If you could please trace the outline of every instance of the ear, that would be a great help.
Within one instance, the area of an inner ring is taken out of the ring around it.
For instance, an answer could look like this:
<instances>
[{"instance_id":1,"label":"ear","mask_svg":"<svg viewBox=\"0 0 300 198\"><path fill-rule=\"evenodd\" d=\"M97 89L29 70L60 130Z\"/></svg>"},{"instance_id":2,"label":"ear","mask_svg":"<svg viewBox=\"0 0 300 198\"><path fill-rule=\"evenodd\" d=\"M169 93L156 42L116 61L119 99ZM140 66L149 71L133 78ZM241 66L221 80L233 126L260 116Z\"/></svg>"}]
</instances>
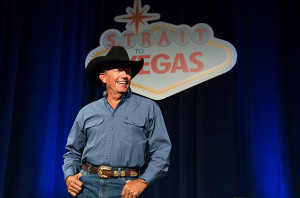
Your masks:
<instances>
[{"instance_id":1,"label":"ear","mask_svg":"<svg viewBox=\"0 0 300 198\"><path fill-rule=\"evenodd\" d=\"M100 73L99 75L99 79L104 83L106 83L106 74L104 73Z\"/></svg>"}]
</instances>

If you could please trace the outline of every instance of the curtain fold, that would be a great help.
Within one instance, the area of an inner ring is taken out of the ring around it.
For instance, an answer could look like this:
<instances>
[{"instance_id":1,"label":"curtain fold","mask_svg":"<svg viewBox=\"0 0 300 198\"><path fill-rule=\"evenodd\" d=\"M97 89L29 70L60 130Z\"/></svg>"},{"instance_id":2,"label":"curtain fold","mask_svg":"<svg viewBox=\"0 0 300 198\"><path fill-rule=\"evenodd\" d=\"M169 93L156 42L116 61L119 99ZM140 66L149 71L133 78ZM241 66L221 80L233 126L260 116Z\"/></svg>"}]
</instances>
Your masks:
<instances>
[{"instance_id":1,"label":"curtain fold","mask_svg":"<svg viewBox=\"0 0 300 198\"><path fill-rule=\"evenodd\" d=\"M300 130L300 99L299 38L298 11L294 1L288 0L282 2L229 0L231 1L177 1L141 0L142 5L150 5L149 13L159 13L161 17L159 21L175 24L186 24L192 26L197 23L206 23L212 27L215 37L228 41L234 45L238 53L237 63L231 71L194 87L157 102L162 110L172 143L171 164L169 172L166 177L154 183L143 194L143 198L162 197L194 198L240 197L259 198L263 197L282 198L300 197L300 158L299 154ZM69 131L78 112L83 106L102 97L101 90L94 87L85 79L84 64L87 54L99 45L100 35L107 29L125 30L125 24L114 22L114 17L126 13L126 7L132 7L134 1L82 1L78 0L52 1L40 1L2 0L0 4L0 88L1 92L0 103L1 107L0 116L1 141L0 148L0 197L44 197L55 198L68 196L64 181L62 169L64 149Z\"/></svg>"}]
</instances>

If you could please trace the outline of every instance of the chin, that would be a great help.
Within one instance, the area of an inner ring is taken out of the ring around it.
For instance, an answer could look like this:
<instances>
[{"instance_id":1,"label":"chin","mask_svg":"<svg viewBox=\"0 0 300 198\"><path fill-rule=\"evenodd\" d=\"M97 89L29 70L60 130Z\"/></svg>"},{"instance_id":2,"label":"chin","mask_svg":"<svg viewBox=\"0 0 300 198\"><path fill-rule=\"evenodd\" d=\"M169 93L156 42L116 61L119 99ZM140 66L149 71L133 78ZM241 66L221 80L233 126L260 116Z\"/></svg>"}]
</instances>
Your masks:
<instances>
[{"instance_id":1,"label":"chin","mask_svg":"<svg viewBox=\"0 0 300 198\"><path fill-rule=\"evenodd\" d=\"M125 89L119 89L118 92L123 94L124 93L129 89L129 87Z\"/></svg>"}]
</instances>

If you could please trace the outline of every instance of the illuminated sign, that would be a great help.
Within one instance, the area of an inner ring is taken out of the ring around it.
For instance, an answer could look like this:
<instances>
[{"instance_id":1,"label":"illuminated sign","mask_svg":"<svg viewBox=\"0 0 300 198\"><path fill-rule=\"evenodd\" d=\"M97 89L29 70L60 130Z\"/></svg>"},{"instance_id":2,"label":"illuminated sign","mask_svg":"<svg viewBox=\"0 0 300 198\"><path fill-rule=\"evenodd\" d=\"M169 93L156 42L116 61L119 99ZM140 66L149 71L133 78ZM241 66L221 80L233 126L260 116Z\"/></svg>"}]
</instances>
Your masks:
<instances>
[{"instance_id":1,"label":"illuminated sign","mask_svg":"<svg viewBox=\"0 0 300 198\"><path fill-rule=\"evenodd\" d=\"M150 6L146 4L143 8L140 0L135 0L133 8L127 7L127 14L115 17L115 22L120 22L127 23L123 32L115 29L110 29L103 32L100 38L100 45L89 53L86 59L86 65L95 57L105 55L113 45L122 45L127 51L131 60L139 60L143 58L145 62L143 68L136 77L132 80L131 87L132 91L141 95L157 100L163 99L184 90L208 80L229 71L234 65L237 58L237 54L235 48L228 42L214 37L213 29L207 24L203 23L198 23L191 27L187 25L175 25L163 22L156 22L148 24L149 21L160 19L160 15L156 13L148 13Z\"/></svg>"}]
</instances>

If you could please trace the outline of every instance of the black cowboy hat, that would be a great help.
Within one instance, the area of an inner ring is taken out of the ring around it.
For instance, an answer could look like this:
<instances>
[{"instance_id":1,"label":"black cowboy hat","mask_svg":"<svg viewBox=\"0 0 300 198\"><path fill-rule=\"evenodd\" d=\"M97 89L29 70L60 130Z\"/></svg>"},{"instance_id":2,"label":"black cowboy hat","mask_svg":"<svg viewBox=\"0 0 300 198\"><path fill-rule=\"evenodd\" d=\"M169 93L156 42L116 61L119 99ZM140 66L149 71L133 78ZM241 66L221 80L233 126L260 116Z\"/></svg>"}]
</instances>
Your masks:
<instances>
[{"instance_id":1,"label":"black cowboy hat","mask_svg":"<svg viewBox=\"0 0 300 198\"><path fill-rule=\"evenodd\" d=\"M118 67L123 67L125 68L130 67L131 69L131 78L134 78L139 72L142 69L144 62L143 58L139 61L131 61L124 47L120 46L113 46L107 54L106 56L100 56L95 58L89 62L85 69L86 76L87 78L90 82L98 87L101 87L101 82L99 78L99 73L105 69L112 69Z\"/></svg>"}]
</instances>

